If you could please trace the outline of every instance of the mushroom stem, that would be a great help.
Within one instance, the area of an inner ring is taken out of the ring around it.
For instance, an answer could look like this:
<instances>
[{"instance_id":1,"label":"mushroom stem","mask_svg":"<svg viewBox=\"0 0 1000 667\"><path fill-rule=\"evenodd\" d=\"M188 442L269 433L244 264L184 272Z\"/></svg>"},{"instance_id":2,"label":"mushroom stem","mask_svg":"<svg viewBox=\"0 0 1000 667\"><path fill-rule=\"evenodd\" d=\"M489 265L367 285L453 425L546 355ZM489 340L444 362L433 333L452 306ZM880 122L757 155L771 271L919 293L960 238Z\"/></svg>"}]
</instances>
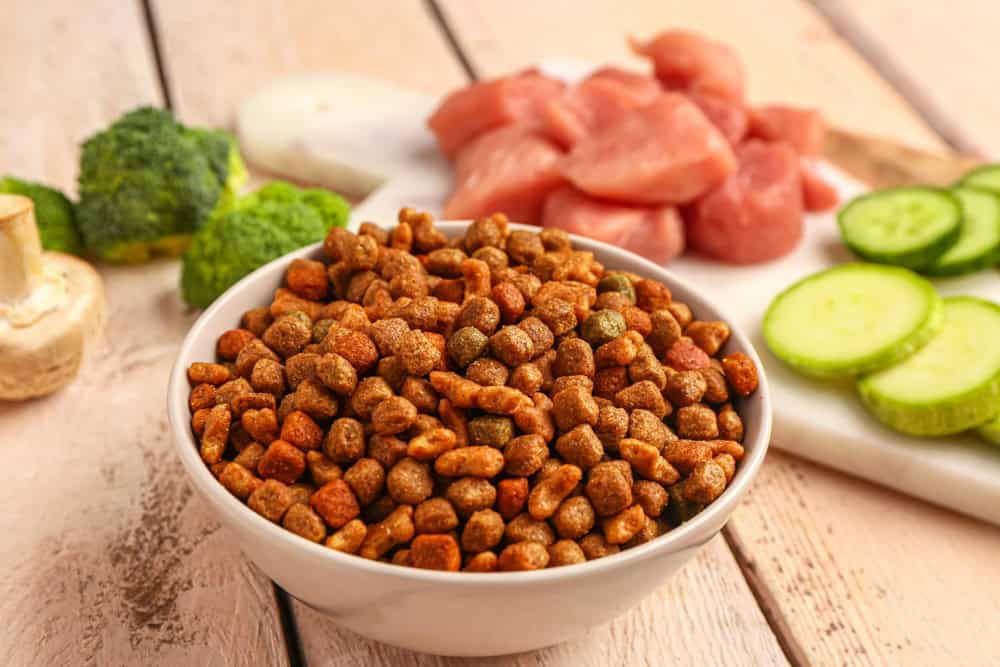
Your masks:
<instances>
[{"instance_id":1,"label":"mushroom stem","mask_svg":"<svg viewBox=\"0 0 1000 667\"><path fill-rule=\"evenodd\" d=\"M25 301L44 283L41 243L35 221L33 201L29 198L17 195L0 195L0 302L12 305Z\"/></svg>"}]
</instances>

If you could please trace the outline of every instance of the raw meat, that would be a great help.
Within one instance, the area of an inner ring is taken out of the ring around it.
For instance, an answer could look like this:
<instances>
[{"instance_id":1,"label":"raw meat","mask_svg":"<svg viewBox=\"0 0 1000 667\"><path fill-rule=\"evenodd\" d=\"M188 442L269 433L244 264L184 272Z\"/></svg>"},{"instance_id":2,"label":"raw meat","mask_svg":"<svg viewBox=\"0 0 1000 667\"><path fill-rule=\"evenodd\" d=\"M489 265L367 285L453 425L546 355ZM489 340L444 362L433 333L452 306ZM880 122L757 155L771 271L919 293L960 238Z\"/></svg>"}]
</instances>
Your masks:
<instances>
[{"instance_id":1,"label":"raw meat","mask_svg":"<svg viewBox=\"0 0 1000 667\"><path fill-rule=\"evenodd\" d=\"M817 110L780 105L769 105L752 109L750 113L750 122L749 135L754 138L762 139L766 141L787 141L802 155L810 156L819 154L822 150L825 137L825 126L821 115Z\"/></svg>"},{"instance_id":2,"label":"raw meat","mask_svg":"<svg viewBox=\"0 0 1000 667\"><path fill-rule=\"evenodd\" d=\"M627 203L650 204L672 204L689 202L721 183L736 168L736 162L728 142L697 107L682 94L664 93L652 103L627 114L618 121L577 143L563 164L563 174L580 189L594 196Z\"/></svg>"},{"instance_id":3,"label":"raw meat","mask_svg":"<svg viewBox=\"0 0 1000 667\"><path fill-rule=\"evenodd\" d=\"M429 119L427 123L435 135L443 153L451 159L463 145L488 130L515 122L538 124L542 107L550 100L561 93L565 87L563 83L547 77L535 70L528 70L509 76L489 81L476 83L458 90L447 96Z\"/></svg>"},{"instance_id":4,"label":"raw meat","mask_svg":"<svg viewBox=\"0 0 1000 667\"><path fill-rule=\"evenodd\" d=\"M545 139L535 134L532 128L520 125L510 125L487 132L461 150L455 162L455 188L444 208L444 217L452 219L478 218L497 212L505 212L512 221L539 225L542 204L547 194L564 182L557 165L563 154Z\"/></svg>"},{"instance_id":5,"label":"raw meat","mask_svg":"<svg viewBox=\"0 0 1000 667\"><path fill-rule=\"evenodd\" d=\"M656 79L648 75L635 72L612 66L604 66L591 73L584 81L593 81L597 80L612 81L624 86L639 98L647 102L651 101L664 90Z\"/></svg>"},{"instance_id":6,"label":"raw meat","mask_svg":"<svg viewBox=\"0 0 1000 667\"><path fill-rule=\"evenodd\" d=\"M689 97L728 140L734 146L744 139L748 131L749 117L743 106L713 95L698 93L689 93Z\"/></svg>"},{"instance_id":7,"label":"raw meat","mask_svg":"<svg viewBox=\"0 0 1000 667\"><path fill-rule=\"evenodd\" d=\"M631 37L629 41L634 52L653 61L656 76L666 88L714 95L735 102L744 100L745 76L741 60L728 46L685 30L669 30L659 34L644 44Z\"/></svg>"},{"instance_id":8,"label":"raw meat","mask_svg":"<svg viewBox=\"0 0 1000 667\"><path fill-rule=\"evenodd\" d=\"M656 91L651 95L649 89L642 90L605 76L590 78L566 90L563 94L547 103L542 113L543 133L564 147L570 148L583 138L620 120L627 112L650 102L660 94L659 85L654 83Z\"/></svg>"},{"instance_id":9,"label":"raw meat","mask_svg":"<svg viewBox=\"0 0 1000 667\"><path fill-rule=\"evenodd\" d=\"M768 143L752 140L738 147L739 170L693 206L689 213L687 232L689 247L703 254L732 264L747 264L770 260L785 255L795 247L801 238L803 209L799 157L789 144L781 142Z\"/></svg>"},{"instance_id":10,"label":"raw meat","mask_svg":"<svg viewBox=\"0 0 1000 667\"><path fill-rule=\"evenodd\" d=\"M839 196L837 190L820 177L813 165L803 158L800 163L800 176L802 184L803 204L806 211L813 212L821 212L831 210L839 204Z\"/></svg>"},{"instance_id":11,"label":"raw meat","mask_svg":"<svg viewBox=\"0 0 1000 667\"><path fill-rule=\"evenodd\" d=\"M684 232L682 220L675 207L669 206L650 207L627 206L605 202L592 198L570 186L566 186L553 192L546 200L542 222L543 226L559 228L569 232L596 239L639 254L657 263L667 263L684 250Z\"/></svg>"}]
</instances>

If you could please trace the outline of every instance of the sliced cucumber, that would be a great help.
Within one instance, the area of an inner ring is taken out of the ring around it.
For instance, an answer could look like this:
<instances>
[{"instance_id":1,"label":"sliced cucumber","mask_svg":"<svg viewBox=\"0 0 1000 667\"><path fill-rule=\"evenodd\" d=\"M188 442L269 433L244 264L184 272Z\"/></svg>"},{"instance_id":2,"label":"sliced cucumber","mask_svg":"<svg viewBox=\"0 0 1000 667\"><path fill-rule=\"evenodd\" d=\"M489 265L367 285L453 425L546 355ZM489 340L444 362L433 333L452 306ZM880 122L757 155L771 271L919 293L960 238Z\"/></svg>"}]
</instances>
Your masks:
<instances>
[{"instance_id":1,"label":"sliced cucumber","mask_svg":"<svg viewBox=\"0 0 1000 667\"><path fill-rule=\"evenodd\" d=\"M956 242L923 271L929 275L942 276L954 276L969 273L994 266L1000 259L1000 194L976 187L956 187L952 191L962 205L963 219L960 233Z\"/></svg>"},{"instance_id":2,"label":"sliced cucumber","mask_svg":"<svg viewBox=\"0 0 1000 667\"><path fill-rule=\"evenodd\" d=\"M812 275L789 287L775 298L764 317L763 334L768 346L777 357L805 374L821 377L833 377L859 374L886 367L912 354L928 342L939 331L942 321L942 302L931 283L906 269L875 264L849 263Z\"/></svg>"},{"instance_id":3,"label":"sliced cucumber","mask_svg":"<svg viewBox=\"0 0 1000 667\"><path fill-rule=\"evenodd\" d=\"M981 425L996 416L1000 400L1000 305L970 296L944 299L944 324L939 334L920 350L898 365L860 378L858 388L863 402L878 419L895 430L912 435L931 436L953 434Z\"/></svg>"},{"instance_id":4,"label":"sliced cucumber","mask_svg":"<svg viewBox=\"0 0 1000 667\"><path fill-rule=\"evenodd\" d=\"M961 230L962 212L958 200L947 190L925 187L909 187L884 190L857 197L838 214L838 222L843 240L854 253L867 260L915 269L921 269L931 264L955 242Z\"/></svg>"},{"instance_id":5,"label":"sliced cucumber","mask_svg":"<svg viewBox=\"0 0 1000 667\"><path fill-rule=\"evenodd\" d=\"M976 428L976 432L980 437L991 444L1000 445L1000 415L992 420Z\"/></svg>"},{"instance_id":6,"label":"sliced cucumber","mask_svg":"<svg viewBox=\"0 0 1000 667\"><path fill-rule=\"evenodd\" d=\"M981 188L1000 193L1000 164L989 164L974 169L968 172L959 182L960 185Z\"/></svg>"}]
</instances>

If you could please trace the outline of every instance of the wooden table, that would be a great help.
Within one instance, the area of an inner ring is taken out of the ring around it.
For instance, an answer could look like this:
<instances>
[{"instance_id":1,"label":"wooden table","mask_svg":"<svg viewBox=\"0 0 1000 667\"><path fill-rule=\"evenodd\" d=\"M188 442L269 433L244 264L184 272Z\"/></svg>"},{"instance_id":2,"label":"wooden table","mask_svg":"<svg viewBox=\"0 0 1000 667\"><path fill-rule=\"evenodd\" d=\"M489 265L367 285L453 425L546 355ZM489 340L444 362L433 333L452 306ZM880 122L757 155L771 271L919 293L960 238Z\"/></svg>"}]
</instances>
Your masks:
<instances>
[{"instance_id":1,"label":"wooden table","mask_svg":"<svg viewBox=\"0 0 1000 667\"><path fill-rule=\"evenodd\" d=\"M1000 5L961 0L940 8L899 0L704 0L562 1L542 0L360 0L356 2L253 0L6 0L0 47L0 170L74 189L78 142L122 112L141 104L170 105L184 121L230 127L236 106L266 80L289 72L335 68L355 70L437 94L477 77L493 76L552 55L621 62L629 60L623 37L677 25L701 30L736 45L748 64L752 98L818 105L836 125L876 133L931 150L959 149L999 152L995 65ZM284 595L250 564L189 488L174 453L164 414L165 380L179 342L195 317L177 298L177 262L165 261L138 268L102 268L111 305L109 328L75 385L46 400L0 407L0 535L0 665L242 664L419 665L459 663L377 645L342 629ZM725 529L682 573L623 618L575 643L495 661L521 665L997 664L1000 654L1000 529L772 451L756 486Z\"/></svg>"}]
</instances>

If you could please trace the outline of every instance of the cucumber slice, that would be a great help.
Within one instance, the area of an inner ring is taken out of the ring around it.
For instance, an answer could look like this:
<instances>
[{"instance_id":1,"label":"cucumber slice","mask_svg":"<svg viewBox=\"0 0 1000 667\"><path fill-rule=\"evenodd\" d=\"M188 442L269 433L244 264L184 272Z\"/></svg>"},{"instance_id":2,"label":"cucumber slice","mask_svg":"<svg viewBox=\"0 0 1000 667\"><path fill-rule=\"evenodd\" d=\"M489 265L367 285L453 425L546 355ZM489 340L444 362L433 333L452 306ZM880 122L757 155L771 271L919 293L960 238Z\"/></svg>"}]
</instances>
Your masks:
<instances>
[{"instance_id":1,"label":"cucumber slice","mask_svg":"<svg viewBox=\"0 0 1000 667\"><path fill-rule=\"evenodd\" d=\"M944 300L944 324L940 332L926 346L898 365L861 378L857 384L863 402L879 420L895 430L912 435L930 436L954 434L981 425L996 416L1000 403L1000 305L973 297L952 297Z\"/></svg>"},{"instance_id":2,"label":"cucumber slice","mask_svg":"<svg viewBox=\"0 0 1000 667\"><path fill-rule=\"evenodd\" d=\"M973 272L994 266L1000 259L1000 197L997 193L974 187L956 187L952 191L962 205L963 219L961 230L957 241L924 270L926 274L937 276L955 276Z\"/></svg>"},{"instance_id":3,"label":"cucumber slice","mask_svg":"<svg viewBox=\"0 0 1000 667\"><path fill-rule=\"evenodd\" d=\"M819 377L834 377L858 374L886 367L905 358L926 344L939 331L942 321L942 301L930 282L905 269L875 264L849 263L809 276L788 288L776 297L766 312L763 323L763 335L768 346L777 357L803 373Z\"/></svg>"},{"instance_id":4,"label":"cucumber slice","mask_svg":"<svg viewBox=\"0 0 1000 667\"><path fill-rule=\"evenodd\" d=\"M976 428L976 432L982 439L991 444L1000 445L1000 415L992 420Z\"/></svg>"},{"instance_id":5,"label":"cucumber slice","mask_svg":"<svg viewBox=\"0 0 1000 667\"><path fill-rule=\"evenodd\" d=\"M928 266L948 249L957 239L961 229L962 213L958 200L947 190L925 187L909 187L884 190L861 196L851 201L837 216L842 238L847 246L858 256L871 261L918 269Z\"/></svg>"},{"instance_id":6,"label":"cucumber slice","mask_svg":"<svg viewBox=\"0 0 1000 667\"><path fill-rule=\"evenodd\" d=\"M974 169L970 171L959 181L959 185L980 188L1000 193L1000 164L988 164Z\"/></svg>"}]
</instances>

